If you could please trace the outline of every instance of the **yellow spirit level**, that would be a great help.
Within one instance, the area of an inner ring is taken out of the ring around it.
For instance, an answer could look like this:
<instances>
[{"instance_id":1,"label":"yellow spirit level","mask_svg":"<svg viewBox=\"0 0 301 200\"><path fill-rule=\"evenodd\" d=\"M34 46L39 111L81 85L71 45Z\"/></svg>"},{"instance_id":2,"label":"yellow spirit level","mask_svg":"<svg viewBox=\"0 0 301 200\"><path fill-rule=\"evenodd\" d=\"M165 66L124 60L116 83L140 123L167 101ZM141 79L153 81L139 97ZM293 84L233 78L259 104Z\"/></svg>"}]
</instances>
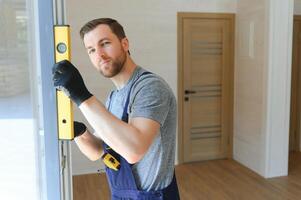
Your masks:
<instances>
[{"instance_id":1,"label":"yellow spirit level","mask_svg":"<svg viewBox=\"0 0 301 200\"><path fill-rule=\"evenodd\" d=\"M73 106L71 100L61 91L57 91L57 103L58 125L58 131L59 139L62 140L70 140L74 139L73 116ZM67 25L56 25L58 26L54 26L54 30L55 52L55 61L56 63L63 60L69 60L69 62L71 58L70 51L70 27Z\"/></svg>"}]
</instances>

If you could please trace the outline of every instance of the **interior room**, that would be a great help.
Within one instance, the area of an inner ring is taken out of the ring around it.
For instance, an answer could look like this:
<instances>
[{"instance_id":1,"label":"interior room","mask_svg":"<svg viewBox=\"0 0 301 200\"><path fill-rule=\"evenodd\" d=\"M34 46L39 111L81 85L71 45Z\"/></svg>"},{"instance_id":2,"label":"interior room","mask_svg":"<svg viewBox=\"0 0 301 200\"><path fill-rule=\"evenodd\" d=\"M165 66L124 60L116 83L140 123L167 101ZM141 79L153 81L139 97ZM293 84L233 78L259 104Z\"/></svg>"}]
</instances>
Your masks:
<instances>
[{"instance_id":1,"label":"interior room","mask_svg":"<svg viewBox=\"0 0 301 200\"><path fill-rule=\"evenodd\" d=\"M91 161L80 151L73 139L60 139L57 100L56 91L53 86L51 68L55 61L55 52L59 50L54 45L53 26L62 23L70 26L70 60L80 72L89 91L100 101L105 103L111 91L115 89L114 84L96 71L91 62L79 33L82 26L92 19L107 17L115 19L123 25L129 44L130 56L139 66L162 77L170 87L177 100L177 119L175 165L175 171L181 199L189 200L200 199L299 199L301 194L300 113L301 75L300 62L301 0L222 0L120 1L89 0L84 2L77 0L47 0L43 1L7 0L0 0L0 34L3 38L0 42L0 126L4 128L6 135L0 143L2 164L0 168L0 176L4 181L0 182L0 199L32 199L89 200L110 199L110 189L105 173L105 165L101 160ZM75 104L73 106L74 121L84 122L92 133L93 129Z\"/></svg>"}]
</instances>

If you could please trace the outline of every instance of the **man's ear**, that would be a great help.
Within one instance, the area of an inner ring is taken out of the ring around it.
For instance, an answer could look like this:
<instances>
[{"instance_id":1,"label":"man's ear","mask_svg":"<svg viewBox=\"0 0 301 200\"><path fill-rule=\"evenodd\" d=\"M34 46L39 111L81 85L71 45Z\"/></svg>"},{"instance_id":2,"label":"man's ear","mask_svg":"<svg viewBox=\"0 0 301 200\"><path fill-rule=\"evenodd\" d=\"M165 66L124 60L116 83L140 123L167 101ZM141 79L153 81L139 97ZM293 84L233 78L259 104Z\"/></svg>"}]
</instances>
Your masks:
<instances>
[{"instance_id":1,"label":"man's ear","mask_svg":"<svg viewBox=\"0 0 301 200\"><path fill-rule=\"evenodd\" d=\"M126 37L121 40L121 44L124 50L124 51L128 51L129 49L129 42L127 38Z\"/></svg>"}]
</instances>

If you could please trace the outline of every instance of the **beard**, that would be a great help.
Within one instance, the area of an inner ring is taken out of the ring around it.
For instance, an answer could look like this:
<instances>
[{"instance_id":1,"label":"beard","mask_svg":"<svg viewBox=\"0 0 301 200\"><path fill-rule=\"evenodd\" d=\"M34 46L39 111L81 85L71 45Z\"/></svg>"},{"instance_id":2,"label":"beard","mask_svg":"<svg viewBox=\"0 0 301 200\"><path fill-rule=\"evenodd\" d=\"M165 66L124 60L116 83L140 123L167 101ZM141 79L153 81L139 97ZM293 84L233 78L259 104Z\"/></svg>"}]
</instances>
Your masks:
<instances>
[{"instance_id":1,"label":"beard","mask_svg":"<svg viewBox=\"0 0 301 200\"><path fill-rule=\"evenodd\" d=\"M109 63L105 64L110 66L104 66L104 69L99 68L99 72L105 77L107 78L111 78L115 76L120 73L120 72L123 68L127 58L127 53L123 51L122 50L122 54L118 58L113 60L112 58Z\"/></svg>"}]
</instances>

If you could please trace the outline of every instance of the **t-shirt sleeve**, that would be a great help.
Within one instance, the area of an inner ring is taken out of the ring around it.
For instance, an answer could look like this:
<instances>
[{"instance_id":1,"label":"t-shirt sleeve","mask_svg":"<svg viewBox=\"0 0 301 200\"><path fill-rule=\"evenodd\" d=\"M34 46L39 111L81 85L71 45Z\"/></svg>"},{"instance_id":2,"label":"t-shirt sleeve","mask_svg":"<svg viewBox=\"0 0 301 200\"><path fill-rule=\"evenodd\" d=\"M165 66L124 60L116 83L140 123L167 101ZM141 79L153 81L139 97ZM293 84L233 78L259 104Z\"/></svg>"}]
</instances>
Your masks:
<instances>
[{"instance_id":1,"label":"t-shirt sleeve","mask_svg":"<svg viewBox=\"0 0 301 200\"><path fill-rule=\"evenodd\" d=\"M164 122L169 111L170 99L170 91L165 83L161 80L157 78L149 77L142 80L137 83L132 89L130 101L128 113L130 118L142 117L154 120L158 122L162 126Z\"/></svg>"}]
</instances>

